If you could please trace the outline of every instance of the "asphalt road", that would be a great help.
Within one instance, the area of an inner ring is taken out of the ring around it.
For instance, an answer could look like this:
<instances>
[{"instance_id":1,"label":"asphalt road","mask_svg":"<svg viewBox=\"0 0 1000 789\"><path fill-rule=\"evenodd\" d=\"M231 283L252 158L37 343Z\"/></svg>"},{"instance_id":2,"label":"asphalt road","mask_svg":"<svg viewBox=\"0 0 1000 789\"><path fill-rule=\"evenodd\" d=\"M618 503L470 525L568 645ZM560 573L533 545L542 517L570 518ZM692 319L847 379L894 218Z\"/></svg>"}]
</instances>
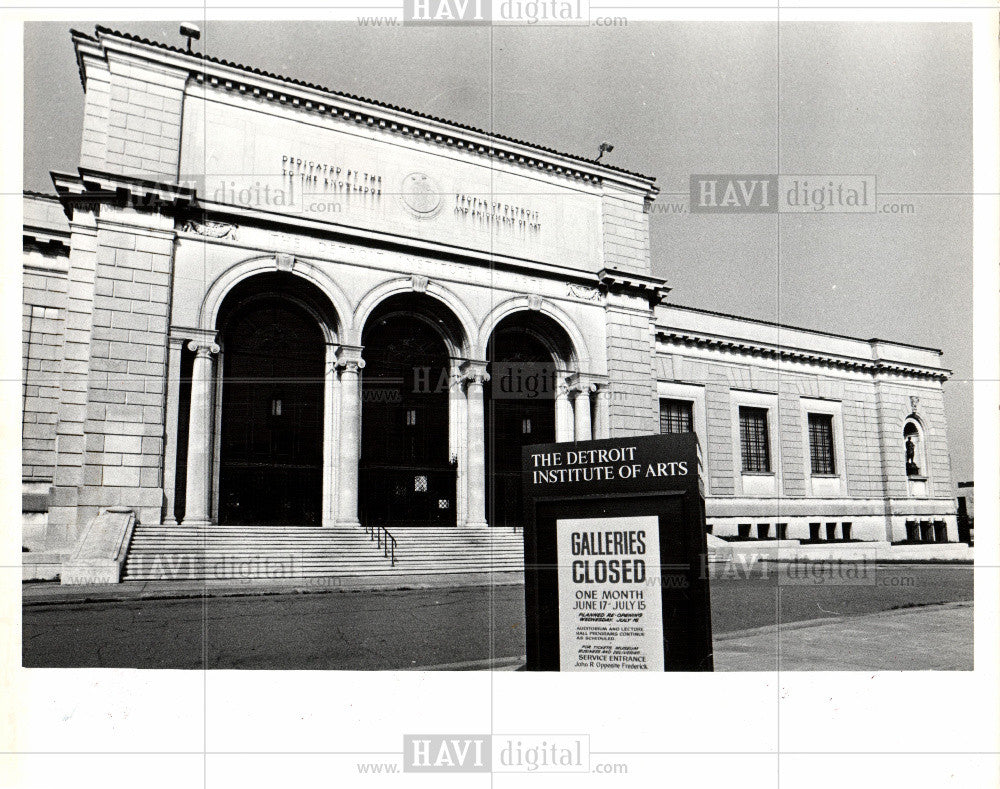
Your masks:
<instances>
[{"instance_id":1,"label":"asphalt road","mask_svg":"<svg viewBox=\"0 0 1000 789\"><path fill-rule=\"evenodd\" d=\"M477 661L523 655L523 587L511 586L378 592L349 592L24 606L23 613L23 662L26 667L104 667L291 669L396 669ZM971 566L923 565L885 565L861 578L820 573L812 576L774 566L748 573L733 568L711 581L713 629L716 635L766 625L876 612L918 605L973 600L973 570Z\"/></svg>"}]
</instances>

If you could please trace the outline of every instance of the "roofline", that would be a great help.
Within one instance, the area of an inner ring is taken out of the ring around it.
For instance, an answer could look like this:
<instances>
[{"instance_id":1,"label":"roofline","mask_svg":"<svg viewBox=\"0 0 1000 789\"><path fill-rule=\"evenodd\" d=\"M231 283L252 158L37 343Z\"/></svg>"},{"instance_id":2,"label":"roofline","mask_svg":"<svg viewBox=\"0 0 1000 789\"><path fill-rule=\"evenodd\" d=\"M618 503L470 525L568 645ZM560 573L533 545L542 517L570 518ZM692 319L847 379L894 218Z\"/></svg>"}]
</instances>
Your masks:
<instances>
[{"instance_id":1,"label":"roofline","mask_svg":"<svg viewBox=\"0 0 1000 789\"><path fill-rule=\"evenodd\" d=\"M768 326L841 339L845 339L872 345L876 343L885 343L907 348L935 353L939 356L943 356L943 351L938 348L913 344L880 338L866 338L781 323L729 313L684 305L671 303L665 303L658 306L715 316Z\"/></svg>"},{"instance_id":2,"label":"roofline","mask_svg":"<svg viewBox=\"0 0 1000 789\"><path fill-rule=\"evenodd\" d=\"M96 37L71 29L82 84L86 90L86 77L83 60L84 49L98 47L104 51L108 41L133 47L138 46L157 51L162 62L163 53L168 53L175 67L185 69L198 80L210 84L217 84L221 77L222 87L234 90L233 80L242 78L281 84L317 98L336 99L341 108L319 105L332 114L351 117L351 111L377 112L381 115L396 116L390 120L413 125L407 119L419 119L420 124L435 127L425 135L434 141L453 144L456 130L474 143L468 147L477 152L561 174L565 164L571 175L597 181L612 180L645 193L648 198L653 198L660 192L653 177L612 165L514 138L489 132L475 127L372 99L347 93L200 53L190 53L183 49L97 24L95 28ZM386 128L385 119L366 118L371 126L373 121ZM497 141L516 150L503 151ZM313 109L313 102L307 100L304 109ZM353 119L359 122L366 119L357 114ZM280 100L286 97L266 96Z\"/></svg>"}]
</instances>

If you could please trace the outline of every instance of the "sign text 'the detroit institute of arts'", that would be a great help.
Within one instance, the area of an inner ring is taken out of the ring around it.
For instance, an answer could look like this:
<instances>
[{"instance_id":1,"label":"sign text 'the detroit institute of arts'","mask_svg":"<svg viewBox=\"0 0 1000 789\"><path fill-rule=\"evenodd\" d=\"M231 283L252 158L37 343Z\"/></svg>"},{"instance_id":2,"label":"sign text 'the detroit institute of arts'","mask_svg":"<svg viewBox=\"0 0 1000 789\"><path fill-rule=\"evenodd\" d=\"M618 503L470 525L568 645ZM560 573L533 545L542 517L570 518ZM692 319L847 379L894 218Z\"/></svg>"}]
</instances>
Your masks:
<instances>
[{"instance_id":1,"label":"sign text 'the detroit institute of arts'","mask_svg":"<svg viewBox=\"0 0 1000 789\"><path fill-rule=\"evenodd\" d=\"M704 513L694 436L646 436L634 438L533 446L524 449L524 486L528 507L525 538L526 602L528 617L528 668L566 671L703 669L711 667L707 580L698 573L705 552Z\"/></svg>"}]
</instances>

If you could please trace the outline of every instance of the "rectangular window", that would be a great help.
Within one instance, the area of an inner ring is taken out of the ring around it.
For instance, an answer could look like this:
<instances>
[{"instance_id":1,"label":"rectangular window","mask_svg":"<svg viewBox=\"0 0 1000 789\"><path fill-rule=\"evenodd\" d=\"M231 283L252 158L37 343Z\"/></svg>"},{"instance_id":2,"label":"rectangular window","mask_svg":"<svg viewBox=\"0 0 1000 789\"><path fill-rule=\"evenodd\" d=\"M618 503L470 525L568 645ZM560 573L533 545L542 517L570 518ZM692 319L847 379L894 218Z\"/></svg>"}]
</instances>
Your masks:
<instances>
[{"instance_id":1,"label":"rectangular window","mask_svg":"<svg viewBox=\"0 0 1000 789\"><path fill-rule=\"evenodd\" d=\"M746 472L770 472L771 468L770 460L767 415L767 408L740 407L739 412L742 470Z\"/></svg>"},{"instance_id":2,"label":"rectangular window","mask_svg":"<svg viewBox=\"0 0 1000 789\"><path fill-rule=\"evenodd\" d=\"M835 474L832 415L809 413L808 418L808 424L811 470L812 474L823 475L831 475Z\"/></svg>"},{"instance_id":3,"label":"rectangular window","mask_svg":"<svg viewBox=\"0 0 1000 789\"><path fill-rule=\"evenodd\" d=\"M693 403L688 401L669 399L660 399L660 433L689 433L694 431L693 424Z\"/></svg>"}]
</instances>

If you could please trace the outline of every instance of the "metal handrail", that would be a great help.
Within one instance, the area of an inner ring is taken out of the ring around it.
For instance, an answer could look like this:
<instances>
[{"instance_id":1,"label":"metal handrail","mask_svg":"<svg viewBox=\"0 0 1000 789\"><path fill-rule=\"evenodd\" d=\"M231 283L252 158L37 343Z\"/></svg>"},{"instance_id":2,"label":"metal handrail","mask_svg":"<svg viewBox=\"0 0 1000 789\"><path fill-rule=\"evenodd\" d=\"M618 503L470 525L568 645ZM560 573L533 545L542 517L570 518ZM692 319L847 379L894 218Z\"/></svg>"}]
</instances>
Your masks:
<instances>
[{"instance_id":1,"label":"metal handrail","mask_svg":"<svg viewBox=\"0 0 1000 789\"><path fill-rule=\"evenodd\" d=\"M397 542L394 536L383 526L379 524L368 524L367 522L364 526L365 531L371 535L371 539L377 541L377 547L382 548L384 557L390 558L392 567L395 567L395 557Z\"/></svg>"}]
</instances>

